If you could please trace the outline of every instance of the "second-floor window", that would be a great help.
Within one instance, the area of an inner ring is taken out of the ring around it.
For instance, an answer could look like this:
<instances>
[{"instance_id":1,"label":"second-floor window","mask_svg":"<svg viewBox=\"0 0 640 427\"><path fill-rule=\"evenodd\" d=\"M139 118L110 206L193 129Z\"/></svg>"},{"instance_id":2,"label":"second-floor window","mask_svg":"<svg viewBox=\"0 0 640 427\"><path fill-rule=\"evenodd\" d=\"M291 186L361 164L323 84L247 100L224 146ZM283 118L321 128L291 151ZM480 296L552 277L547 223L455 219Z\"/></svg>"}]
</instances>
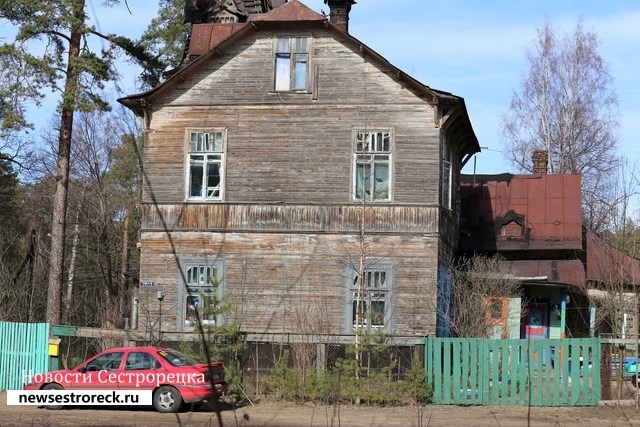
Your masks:
<instances>
[{"instance_id":1,"label":"second-floor window","mask_svg":"<svg viewBox=\"0 0 640 427\"><path fill-rule=\"evenodd\" d=\"M356 201L391 201L391 163L393 139L393 134L391 130L380 130L372 131L356 130L354 145L354 167L353 192Z\"/></svg>"},{"instance_id":2,"label":"second-floor window","mask_svg":"<svg viewBox=\"0 0 640 427\"><path fill-rule=\"evenodd\" d=\"M222 129L215 130L193 130L188 133L189 137L187 189L187 199L192 200L215 201L222 201L223 193L226 140L226 132Z\"/></svg>"},{"instance_id":3,"label":"second-floor window","mask_svg":"<svg viewBox=\"0 0 640 427\"><path fill-rule=\"evenodd\" d=\"M309 42L307 37L282 37L277 39L275 51L275 91L308 91L308 84Z\"/></svg>"}]
</instances>

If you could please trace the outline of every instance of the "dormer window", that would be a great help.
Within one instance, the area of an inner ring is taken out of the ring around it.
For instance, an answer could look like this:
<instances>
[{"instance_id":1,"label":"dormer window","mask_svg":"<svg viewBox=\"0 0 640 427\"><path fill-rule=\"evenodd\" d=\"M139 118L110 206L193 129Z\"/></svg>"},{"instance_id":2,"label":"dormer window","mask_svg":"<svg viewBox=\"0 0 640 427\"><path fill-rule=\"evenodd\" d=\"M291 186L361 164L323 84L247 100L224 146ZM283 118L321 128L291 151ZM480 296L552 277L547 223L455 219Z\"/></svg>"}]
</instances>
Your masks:
<instances>
[{"instance_id":1,"label":"dormer window","mask_svg":"<svg viewBox=\"0 0 640 427\"><path fill-rule=\"evenodd\" d=\"M307 37L281 37L276 40L275 55L275 91L308 91L308 85L309 42Z\"/></svg>"}]
</instances>

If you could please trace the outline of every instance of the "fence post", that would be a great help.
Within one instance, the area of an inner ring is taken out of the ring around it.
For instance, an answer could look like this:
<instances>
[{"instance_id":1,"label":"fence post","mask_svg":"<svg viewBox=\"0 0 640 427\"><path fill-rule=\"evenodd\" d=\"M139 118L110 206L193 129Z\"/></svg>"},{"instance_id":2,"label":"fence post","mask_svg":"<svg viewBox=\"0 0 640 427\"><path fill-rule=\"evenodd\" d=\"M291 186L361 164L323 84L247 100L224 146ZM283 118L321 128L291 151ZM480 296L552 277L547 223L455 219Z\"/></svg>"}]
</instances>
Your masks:
<instances>
[{"instance_id":1,"label":"fence post","mask_svg":"<svg viewBox=\"0 0 640 427\"><path fill-rule=\"evenodd\" d=\"M52 338L58 338L70 336L77 336L77 327L64 325L51 325L51 332ZM49 368L51 371L60 369L60 364L59 355L55 356L49 355Z\"/></svg>"},{"instance_id":2,"label":"fence post","mask_svg":"<svg viewBox=\"0 0 640 427\"><path fill-rule=\"evenodd\" d=\"M611 376L612 372L612 365L611 361L612 351L612 343L602 343L601 346L600 362L601 396L601 400L611 400L611 384L612 380ZM618 375L624 375L621 371Z\"/></svg>"}]
</instances>

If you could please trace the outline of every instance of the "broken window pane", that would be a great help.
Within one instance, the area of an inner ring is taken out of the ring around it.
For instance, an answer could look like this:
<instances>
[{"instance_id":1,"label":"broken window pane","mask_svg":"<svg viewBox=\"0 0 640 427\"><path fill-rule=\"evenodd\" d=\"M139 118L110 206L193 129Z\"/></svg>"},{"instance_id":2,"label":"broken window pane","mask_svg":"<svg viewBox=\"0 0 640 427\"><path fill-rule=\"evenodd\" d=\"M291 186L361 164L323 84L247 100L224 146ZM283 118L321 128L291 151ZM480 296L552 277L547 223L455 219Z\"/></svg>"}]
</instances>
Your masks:
<instances>
[{"instance_id":1,"label":"broken window pane","mask_svg":"<svg viewBox=\"0 0 640 427\"><path fill-rule=\"evenodd\" d=\"M224 132L218 131L216 132L191 132L189 142L189 176L187 177L188 187L188 198L192 199L221 200L222 196L223 169L224 163Z\"/></svg>"},{"instance_id":2,"label":"broken window pane","mask_svg":"<svg viewBox=\"0 0 640 427\"><path fill-rule=\"evenodd\" d=\"M362 131L355 132L355 161L354 194L356 200L367 200L386 201L390 200L390 180L391 174L390 170L391 158L391 132L387 131L366 132Z\"/></svg>"}]
</instances>

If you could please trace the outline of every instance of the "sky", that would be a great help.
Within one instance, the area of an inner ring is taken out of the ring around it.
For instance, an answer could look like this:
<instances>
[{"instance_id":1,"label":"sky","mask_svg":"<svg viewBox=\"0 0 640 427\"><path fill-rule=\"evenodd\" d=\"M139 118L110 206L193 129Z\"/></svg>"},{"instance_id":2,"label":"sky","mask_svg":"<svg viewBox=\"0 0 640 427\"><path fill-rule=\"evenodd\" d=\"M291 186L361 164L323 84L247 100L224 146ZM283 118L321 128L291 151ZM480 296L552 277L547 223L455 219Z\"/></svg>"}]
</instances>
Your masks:
<instances>
[{"instance_id":1,"label":"sky","mask_svg":"<svg viewBox=\"0 0 640 427\"><path fill-rule=\"evenodd\" d=\"M621 127L618 136L620 152L631 164L640 163L640 144L635 136L640 135L640 13L640 2L635 0L447 0L357 0L351 11L349 27L350 34L380 54L393 64L425 85L463 97L482 152L465 166L464 173L490 174L514 171L504 158L502 152L505 148L500 137L500 119L508 110L512 94L528 70L524 55L536 40L536 31L548 19L558 33L572 33L578 20L582 18L585 30L596 32L600 39L599 53L608 65L618 97ZM98 27L103 32L123 34L132 38L138 38L157 12L158 0L129 1L108 9L100 9L101 0L89 0L90 7L95 7ZM323 0L300 0L316 12L330 10ZM135 94L134 75L124 76L125 87Z\"/></svg>"}]
</instances>

